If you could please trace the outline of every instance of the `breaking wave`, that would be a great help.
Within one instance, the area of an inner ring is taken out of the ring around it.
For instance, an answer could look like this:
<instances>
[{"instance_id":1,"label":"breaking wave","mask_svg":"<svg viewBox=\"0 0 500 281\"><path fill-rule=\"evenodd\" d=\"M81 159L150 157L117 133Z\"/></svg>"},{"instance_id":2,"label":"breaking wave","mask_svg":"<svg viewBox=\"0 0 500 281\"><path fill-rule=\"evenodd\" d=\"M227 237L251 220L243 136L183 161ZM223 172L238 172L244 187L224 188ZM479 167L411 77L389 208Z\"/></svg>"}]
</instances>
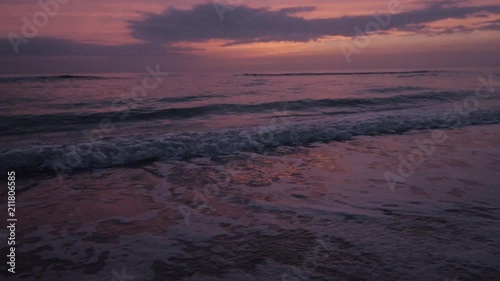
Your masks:
<instances>
[{"instance_id":1,"label":"breaking wave","mask_svg":"<svg viewBox=\"0 0 500 281\"><path fill-rule=\"evenodd\" d=\"M303 145L324 141L339 141L348 140L356 136L398 134L414 130L445 128L481 124L500 124L500 110L495 109L473 111L466 119L457 115L454 119L444 118L441 113L413 115L399 115L385 116L359 121L348 120L333 122L300 123L296 124L249 128L245 129L234 129L212 132L176 134L169 134L143 139L133 138L98 141L76 144L72 146L56 145L36 145L0 153L0 170L12 169L17 171L34 172L63 172L77 170L93 169L117 166L130 165L160 160L177 159L204 156L212 157L247 152L255 152L259 153L275 147Z\"/></svg>"}]
</instances>

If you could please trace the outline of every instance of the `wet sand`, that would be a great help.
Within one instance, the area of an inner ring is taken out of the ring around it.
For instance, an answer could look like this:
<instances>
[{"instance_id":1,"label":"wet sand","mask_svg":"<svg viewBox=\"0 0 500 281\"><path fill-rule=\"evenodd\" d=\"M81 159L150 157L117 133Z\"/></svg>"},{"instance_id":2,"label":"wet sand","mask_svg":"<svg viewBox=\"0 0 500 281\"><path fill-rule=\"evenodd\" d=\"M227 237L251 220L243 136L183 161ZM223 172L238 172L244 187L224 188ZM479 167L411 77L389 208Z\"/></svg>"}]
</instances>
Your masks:
<instances>
[{"instance_id":1,"label":"wet sand","mask_svg":"<svg viewBox=\"0 0 500 281\"><path fill-rule=\"evenodd\" d=\"M3 275L11 280L317 280L494 280L500 277L500 186L498 182L500 171L500 125L485 125L443 131L443 141L436 144L432 153L423 153L420 162L409 169L402 164L406 160L416 159L416 140L430 140L434 131L420 131L399 135L357 138L351 141L316 144L306 147L282 147L259 154L241 154L232 156L160 162L140 166L113 168L72 174L64 179L18 176L18 188L27 190L17 195L17 261L15 277ZM387 172L397 175L400 183L390 184L386 179ZM5 220L6 208L2 206L0 219ZM401 166L404 176L397 170ZM3 243L2 254L7 251Z\"/></svg>"}]
</instances>

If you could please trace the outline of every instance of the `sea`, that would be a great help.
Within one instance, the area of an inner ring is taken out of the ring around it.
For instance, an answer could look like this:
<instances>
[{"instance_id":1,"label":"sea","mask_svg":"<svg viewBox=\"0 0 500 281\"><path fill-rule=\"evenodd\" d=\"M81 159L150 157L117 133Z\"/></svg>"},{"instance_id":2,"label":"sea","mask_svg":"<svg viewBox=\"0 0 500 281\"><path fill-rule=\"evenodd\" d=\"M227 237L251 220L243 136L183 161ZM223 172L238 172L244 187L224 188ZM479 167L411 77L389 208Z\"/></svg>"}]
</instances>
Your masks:
<instances>
[{"instance_id":1,"label":"sea","mask_svg":"<svg viewBox=\"0 0 500 281\"><path fill-rule=\"evenodd\" d=\"M16 172L18 220L17 275L12 280L445 280L499 280L500 238L500 187L495 179L500 167L500 149L495 144L500 132L500 68L338 72L246 73L165 73L152 64L141 73L29 75L0 76L0 170ZM433 131L445 132L452 141L424 157L432 158L409 183L398 169L416 139L429 139ZM470 154L459 141L469 137L478 151ZM400 181L396 188L387 180L387 171L392 171ZM468 179L462 179L469 171L477 171ZM8 209L1 209L3 219Z\"/></svg>"},{"instance_id":2,"label":"sea","mask_svg":"<svg viewBox=\"0 0 500 281\"><path fill-rule=\"evenodd\" d=\"M1 169L20 169L31 172L59 172L105 168L168 159L224 155L242 152L259 152L272 147L304 145L316 142L349 140L356 136L398 134L413 130L460 127L460 126L498 123L498 96L494 94L496 72L460 71L432 71L328 73L214 74L162 74L155 77L146 71L142 74L71 75L6 77L0 78L0 90L3 102L0 106ZM147 89L142 85L145 79L152 86Z\"/></svg>"}]
</instances>

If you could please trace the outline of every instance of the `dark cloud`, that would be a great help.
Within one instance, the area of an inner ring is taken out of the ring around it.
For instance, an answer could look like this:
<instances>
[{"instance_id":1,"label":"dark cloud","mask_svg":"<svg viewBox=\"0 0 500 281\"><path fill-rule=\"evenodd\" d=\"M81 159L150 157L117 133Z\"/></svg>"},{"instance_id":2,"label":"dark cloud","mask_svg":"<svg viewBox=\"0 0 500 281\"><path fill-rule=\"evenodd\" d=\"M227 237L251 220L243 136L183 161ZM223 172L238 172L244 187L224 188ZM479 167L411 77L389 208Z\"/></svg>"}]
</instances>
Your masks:
<instances>
[{"instance_id":1,"label":"dark cloud","mask_svg":"<svg viewBox=\"0 0 500 281\"><path fill-rule=\"evenodd\" d=\"M433 36L441 35L445 34L466 33L474 32L478 30L487 31L493 31L500 30L500 20L492 20L490 21L477 22L468 26L463 25L459 25L450 27L434 27L424 24L418 25L414 25L405 27L405 30L414 32L418 32L422 34Z\"/></svg>"},{"instance_id":2,"label":"dark cloud","mask_svg":"<svg viewBox=\"0 0 500 281\"><path fill-rule=\"evenodd\" d=\"M160 14L147 14L143 19L130 21L129 26L133 37L151 43L168 44L178 42L202 42L214 39L229 40L228 45L245 43L281 41L306 42L328 36L356 36L354 29L357 26L363 30L366 24L374 20L373 15L350 16L322 19L306 19L295 15L300 12L308 12L314 10L314 7L293 7L274 11L268 8L253 8L245 6L232 7L224 12L222 20L218 15L212 4L208 3L194 6L191 10L183 10L171 8ZM429 2L428 6L423 9L404 12L393 15L388 28L400 30L415 30L415 26L420 26L434 21L446 19L460 19L479 14L500 14L500 5L488 6L456 6L460 1L449 0L437 4Z\"/></svg>"},{"instance_id":3,"label":"dark cloud","mask_svg":"<svg viewBox=\"0 0 500 281\"><path fill-rule=\"evenodd\" d=\"M193 48L185 47L175 47L171 46L165 47L155 44L148 43L130 44L117 45L111 46L94 44L82 43L64 39L54 38L30 38L26 44L22 43L18 45L19 51L17 55L8 38L3 38L0 42L0 52L1 56L94 56L117 57L127 57L160 56L173 53L180 53L198 50Z\"/></svg>"},{"instance_id":4,"label":"dark cloud","mask_svg":"<svg viewBox=\"0 0 500 281\"><path fill-rule=\"evenodd\" d=\"M315 6L301 6L299 7L294 7L284 8L278 11L278 12L289 15L292 14L300 13L305 12L311 12L317 9L316 8Z\"/></svg>"},{"instance_id":5,"label":"dark cloud","mask_svg":"<svg viewBox=\"0 0 500 281\"><path fill-rule=\"evenodd\" d=\"M19 45L19 53L16 55L7 37L0 39L0 74L7 73L86 73L107 72L111 73L118 72L144 72L145 66L161 64L163 69L170 69L170 71L185 71L197 64L191 48L178 48L171 46L165 47L147 43L110 46L82 43L69 40L53 38L35 38L29 39L28 43Z\"/></svg>"}]
</instances>

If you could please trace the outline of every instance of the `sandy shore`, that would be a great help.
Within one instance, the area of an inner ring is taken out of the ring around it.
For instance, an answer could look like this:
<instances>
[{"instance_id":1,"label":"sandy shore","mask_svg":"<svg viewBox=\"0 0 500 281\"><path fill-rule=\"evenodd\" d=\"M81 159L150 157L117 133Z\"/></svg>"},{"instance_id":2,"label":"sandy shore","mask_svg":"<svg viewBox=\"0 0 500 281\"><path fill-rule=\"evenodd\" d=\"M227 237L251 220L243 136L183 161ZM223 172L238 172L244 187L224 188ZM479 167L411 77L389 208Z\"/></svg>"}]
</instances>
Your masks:
<instances>
[{"instance_id":1,"label":"sandy shore","mask_svg":"<svg viewBox=\"0 0 500 281\"><path fill-rule=\"evenodd\" d=\"M316 144L309 147L284 147L261 154L244 154L213 159L198 158L187 161L159 162L142 166L109 169L73 174L60 181L56 178L25 178L18 174L18 188L30 189L17 195L17 275L7 280L307 280L493 280L500 275L498 264L500 257L500 187L498 181L500 170L500 125L488 125L441 131L421 131L400 135L357 138L351 141ZM7 208L1 207L2 220L6 219Z\"/></svg>"}]
</instances>

